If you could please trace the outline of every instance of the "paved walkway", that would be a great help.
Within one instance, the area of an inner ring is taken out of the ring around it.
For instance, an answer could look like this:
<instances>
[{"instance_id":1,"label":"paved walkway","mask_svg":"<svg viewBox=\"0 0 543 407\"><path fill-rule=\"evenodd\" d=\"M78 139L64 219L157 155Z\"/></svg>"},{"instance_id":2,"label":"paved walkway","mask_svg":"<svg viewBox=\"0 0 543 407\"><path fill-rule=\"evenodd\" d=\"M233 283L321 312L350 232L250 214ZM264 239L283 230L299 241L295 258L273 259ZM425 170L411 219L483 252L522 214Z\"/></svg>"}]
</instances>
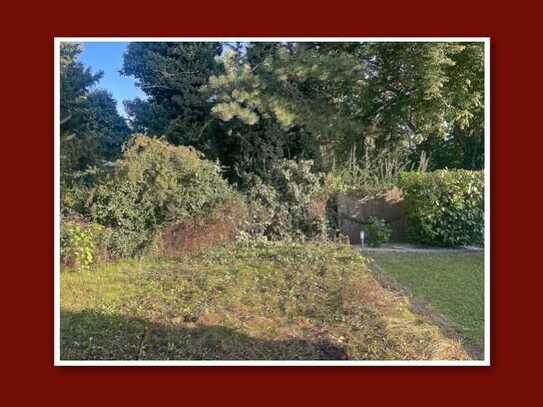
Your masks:
<instances>
[{"instance_id":1,"label":"paved walkway","mask_svg":"<svg viewBox=\"0 0 543 407\"><path fill-rule=\"evenodd\" d=\"M480 247L468 246L456 248L437 248L398 243L389 243L377 248L374 248L366 246L362 248L360 244L354 244L352 246L364 252L381 252L418 253L467 253L465 252L474 253L482 253L485 249Z\"/></svg>"}]
</instances>

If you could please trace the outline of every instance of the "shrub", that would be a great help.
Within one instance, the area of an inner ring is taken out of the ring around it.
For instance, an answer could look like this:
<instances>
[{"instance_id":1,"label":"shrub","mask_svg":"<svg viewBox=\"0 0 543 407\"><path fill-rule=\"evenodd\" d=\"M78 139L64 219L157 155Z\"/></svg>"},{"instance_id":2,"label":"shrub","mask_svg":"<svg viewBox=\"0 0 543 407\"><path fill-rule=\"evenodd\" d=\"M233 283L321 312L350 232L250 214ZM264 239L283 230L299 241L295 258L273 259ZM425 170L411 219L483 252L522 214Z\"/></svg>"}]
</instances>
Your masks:
<instances>
[{"instance_id":1,"label":"shrub","mask_svg":"<svg viewBox=\"0 0 543 407\"><path fill-rule=\"evenodd\" d=\"M443 246L482 245L484 240L484 171L450 170L440 170L428 173L410 172L401 174L400 185L404 195L404 208L407 220L410 237L416 242L432 245Z\"/></svg>"},{"instance_id":2,"label":"shrub","mask_svg":"<svg viewBox=\"0 0 543 407\"><path fill-rule=\"evenodd\" d=\"M170 225L194 218L205 218L231 200L240 198L221 176L220 167L215 163L202 159L197 151L190 147L179 147L173 146L161 140L138 135L129 141L122 157L93 191L90 198L90 218L95 222L113 230L108 237L108 248L117 256L132 256L140 253L160 236L161 229Z\"/></svg>"},{"instance_id":3,"label":"shrub","mask_svg":"<svg viewBox=\"0 0 543 407\"><path fill-rule=\"evenodd\" d=\"M105 253L105 258L114 259L136 256L140 255L156 241L158 235L158 231L150 231L138 232L130 230L117 228L104 228L102 233L98 237Z\"/></svg>"},{"instance_id":4,"label":"shrub","mask_svg":"<svg viewBox=\"0 0 543 407\"><path fill-rule=\"evenodd\" d=\"M368 235L368 239L367 242L370 247L378 247L385 243L390 239L391 233L391 229L386 223L384 219L379 218L371 216L368 220L366 227Z\"/></svg>"},{"instance_id":5,"label":"shrub","mask_svg":"<svg viewBox=\"0 0 543 407\"><path fill-rule=\"evenodd\" d=\"M250 186L247 192L247 200L249 212L249 223L248 232L255 236L263 235L267 235L271 234L272 224L277 220L276 213L279 207L278 193L273 186L263 183L262 178L255 176L249 181Z\"/></svg>"},{"instance_id":6,"label":"shrub","mask_svg":"<svg viewBox=\"0 0 543 407\"><path fill-rule=\"evenodd\" d=\"M251 181L251 186L247 192L250 220L250 231L256 234L262 234L274 239L298 239L313 238L326 235L326 213L327 193L324 187L324 174L311 172L313 162L309 160L304 161L284 160L279 160L264 180L255 176Z\"/></svg>"},{"instance_id":7,"label":"shrub","mask_svg":"<svg viewBox=\"0 0 543 407\"><path fill-rule=\"evenodd\" d=\"M80 218L82 216L88 218L89 212L89 199L94 186L100 183L107 175L111 170L111 164L102 164L104 165L90 167L80 171L65 172L61 174L60 195L60 207L61 215L68 219Z\"/></svg>"},{"instance_id":8,"label":"shrub","mask_svg":"<svg viewBox=\"0 0 543 407\"><path fill-rule=\"evenodd\" d=\"M161 231L158 243L158 250L163 256L170 257L177 257L188 252L196 251L213 246L217 243L235 238L242 220L246 219L246 211L245 202L240 199L233 199L223 206L216 209L209 215L193 218L169 225Z\"/></svg>"}]
</instances>

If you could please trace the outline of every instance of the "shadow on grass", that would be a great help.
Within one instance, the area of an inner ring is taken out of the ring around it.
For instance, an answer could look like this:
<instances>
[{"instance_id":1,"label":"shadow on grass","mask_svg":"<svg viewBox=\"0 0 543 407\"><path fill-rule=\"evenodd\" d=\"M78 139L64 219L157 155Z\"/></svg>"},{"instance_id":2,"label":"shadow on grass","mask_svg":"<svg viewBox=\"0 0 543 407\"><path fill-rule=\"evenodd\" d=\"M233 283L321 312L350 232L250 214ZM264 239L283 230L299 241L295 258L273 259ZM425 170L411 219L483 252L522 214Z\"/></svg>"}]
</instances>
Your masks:
<instances>
[{"instance_id":1,"label":"shadow on grass","mask_svg":"<svg viewBox=\"0 0 543 407\"><path fill-rule=\"evenodd\" d=\"M343 360L347 358L345 349L329 342L303 339L269 340L251 337L227 327L197 325L193 327L168 326L136 318L132 318L121 315L110 315L89 311L76 312L62 311L60 324L61 330L60 344L62 360Z\"/></svg>"}]
</instances>

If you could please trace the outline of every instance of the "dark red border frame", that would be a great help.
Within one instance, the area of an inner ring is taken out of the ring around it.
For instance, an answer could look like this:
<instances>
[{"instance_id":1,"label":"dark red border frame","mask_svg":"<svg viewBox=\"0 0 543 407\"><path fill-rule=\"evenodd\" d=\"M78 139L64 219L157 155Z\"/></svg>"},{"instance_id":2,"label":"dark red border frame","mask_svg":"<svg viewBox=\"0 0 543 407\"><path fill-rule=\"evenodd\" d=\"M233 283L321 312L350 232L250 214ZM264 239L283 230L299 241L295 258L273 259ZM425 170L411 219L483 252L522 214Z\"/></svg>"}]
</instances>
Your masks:
<instances>
[{"instance_id":1,"label":"dark red border frame","mask_svg":"<svg viewBox=\"0 0 543 407\"><path fill-rule=\"evenodd\" d=\"M4 179L3 213L8 225L4 230L4 279L2 335L4 363L3 389L21 402L67 401L71 404L121 403L160 403L171 397L176 403L237 402L281 404L322 402L328 404L405 402L414 397L419 404L480 403L512 393L518 403L530 400L538 375L534 370L538 362L537 317L529 313L537 307L542 278L528 254L537 253L539 220L537 216L539 204L529 174L539 175L538 156L542 142L530 125L537 121L540 93L537 37L541 14L534 7L459 0L451 3L421 2L338 2L322 4L279 1L268 4L246 1L198 4L177 2L145 3L99 2L87 3L68 2L4 5L4 50L2 64L5 112L2 162ZM258 368L220 367L198 368L133 367L53 368L53 38L57 36L487 36L491 37L492 99L491 113L492 187L492 332L492 368L363 367L290 367ZM530 234L523 230L526 224L534 231Z\"/></svg>"}]
</instances>

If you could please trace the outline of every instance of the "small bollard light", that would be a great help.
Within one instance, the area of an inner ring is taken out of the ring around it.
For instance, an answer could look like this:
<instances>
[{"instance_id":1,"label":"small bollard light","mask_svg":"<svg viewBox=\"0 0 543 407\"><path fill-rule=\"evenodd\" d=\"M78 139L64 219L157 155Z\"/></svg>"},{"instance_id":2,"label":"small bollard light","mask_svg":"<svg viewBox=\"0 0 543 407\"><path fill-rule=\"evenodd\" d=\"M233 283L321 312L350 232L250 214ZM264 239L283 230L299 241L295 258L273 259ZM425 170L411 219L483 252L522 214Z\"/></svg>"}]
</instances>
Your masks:
<instances>
[{"instance_id":1,"label":"small bollard light","mask_svg":"<svg viewBox=\"0 0 543 407\"><path fill-rule=\"evenodd\" d=\"M361 248L365 247L364 246L364 243L365 235L364 231L360 231L360 236Z\"/></svg>"}]
</instances>

